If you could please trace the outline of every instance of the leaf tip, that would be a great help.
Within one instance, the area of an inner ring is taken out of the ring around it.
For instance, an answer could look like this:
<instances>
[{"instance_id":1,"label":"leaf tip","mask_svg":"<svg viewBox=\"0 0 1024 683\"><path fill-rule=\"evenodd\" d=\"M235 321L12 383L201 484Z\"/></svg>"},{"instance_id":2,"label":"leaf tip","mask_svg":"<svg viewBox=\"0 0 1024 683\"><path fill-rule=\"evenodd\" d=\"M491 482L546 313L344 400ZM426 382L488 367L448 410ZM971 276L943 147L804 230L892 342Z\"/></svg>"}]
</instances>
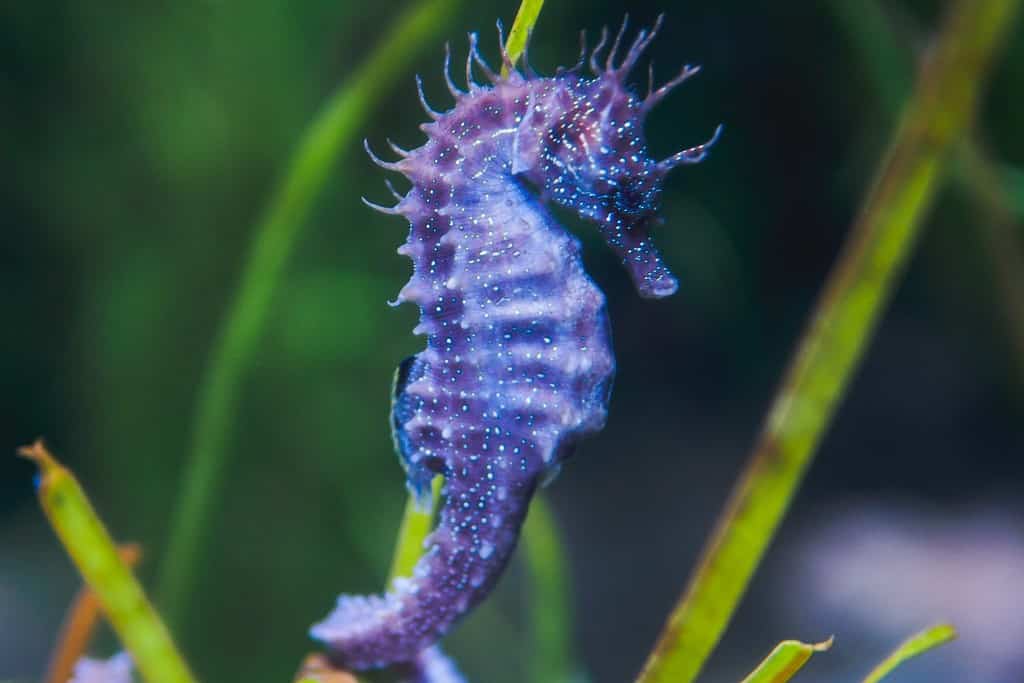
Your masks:
<instances>
[{"instance_id":1,"label":"leaf tip","mask_svg":"<svg viewBox=\"0 0 1024 683\"><path fill-rule=\"evenodd\" d=\"M42 474L45 475L53 469L59 466L59 464L47 448L43 439L39 437L32 444L19 447L16 452L18 456L30 460L38 466Z\"/></svg>"},{"instance_id":2,"label":"leaf tip","mask_svg":"<svg viewBox=\"0 0 1024 683\"><path fill-rule=\"evenodd\" d=\"M829 638L824 641L810 645L814 652L825 652L831 649L834 643L835 639L835 635L830 635Z\"/></svg>"}]
</instances>

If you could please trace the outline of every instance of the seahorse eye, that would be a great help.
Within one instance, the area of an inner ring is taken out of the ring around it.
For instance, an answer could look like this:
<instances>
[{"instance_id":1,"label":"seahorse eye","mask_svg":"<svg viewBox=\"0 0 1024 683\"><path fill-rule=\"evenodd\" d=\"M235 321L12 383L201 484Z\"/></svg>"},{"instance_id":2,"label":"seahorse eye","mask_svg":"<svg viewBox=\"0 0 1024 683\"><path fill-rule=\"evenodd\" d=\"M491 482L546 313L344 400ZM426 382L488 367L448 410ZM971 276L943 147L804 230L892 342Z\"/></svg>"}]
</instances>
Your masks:
<instances>
[{"instance_id":1,"label":"seahorse eye","mask_svg":"<svg viewBox=\"0 0 1024 683\"><path fill-rule=\"evenodd\" d=\"M642 198L638 192L628 189L615 193L614 200L616 210L621 213L634 213L639 209Z\"/></svg>"},{"instance_id":2,"label":"seahorse eye","mask_svg":"<svg viewBox=\"0 0 1024 683\"><path fill-rule=\"evenodd\" d=\"M636 217L653 213L657 210L657 204L658 192L656 188L644 187L640 182L630 181L622 185L612 195L613 209L622 216Z\"/></svg>"}]
</instances>

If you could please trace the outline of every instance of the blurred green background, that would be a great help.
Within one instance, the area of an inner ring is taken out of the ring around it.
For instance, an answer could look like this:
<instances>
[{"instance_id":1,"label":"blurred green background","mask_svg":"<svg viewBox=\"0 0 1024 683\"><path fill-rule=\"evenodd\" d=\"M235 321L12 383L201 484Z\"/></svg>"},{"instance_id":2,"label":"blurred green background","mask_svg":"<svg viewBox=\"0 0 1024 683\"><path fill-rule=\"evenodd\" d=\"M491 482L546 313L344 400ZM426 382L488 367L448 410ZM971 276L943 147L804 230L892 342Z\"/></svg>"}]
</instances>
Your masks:
<instances>
[{"instance_id":1,"label":"blurred green background","mask_svg":"<svg viewBox=\"0 0 1024 683\"><path fill-rule=\"evenodd\" d=\"M194 2L174 3L7 2L0 10L0 147L3 151L0 268L1 440L9 450L42 434L76 471L118 539L141 541L148 553L140 573L151 584L159 568L191 433L197 388L257 222L295 144L324 101L382 39L401 5L388 3L261 0ZM685 61L705 69L650 116L648 135L656 157L699 143L722 121L727 132L706 163L675 172L667 184L659 242L682 283L680 294L664 302L639 301L624 272L586 226L569 223L584 240L588 266L608 295L620 368L608 428L583 446L549 492L570 556L578 649L594 682L624 681L640 667L744 459L800 327L837 252L887 140L913 58L938 23L940 1L694 2L679 7L651 1L589 2L548 2L531 43L531 60L545 74L576 60L578 30L670 13L651 54L664 81ZM415 311L385 306L409 276L409 260L395 254L407 226L364 208L358 197L384 200L383 175L363 155L355 139L303 229L245 384L229 479L210 530L181 643L205 681L284 682L311 646L304 633L341 592L375 592L385 576L405 493L387 432L388 394L392 369L423 342L411 336ZM961 183L948 186L930 219L919 250L774 550L711 669L711 680L737 678L781 638L838 636L837 648L807 669L827 680L836 667L883 653L892 642L815 610L812 594L783 610L801 534L823 534L825 519L852 509L911 508L934 524L984 513L1024 539L1024 331L1021 327L1024 193L1024 45L1019 30L992 79L977 136L994 161L1010 221L987 208ZM35 505L29 464L0 457L0 678L38 676L77 578ZM496 63L495 17L510 24L518 3L490 1L458 4L396 84L386 84L364 134L380 149L386 136L409 148L422 141L412 74L421 72L432 103L448 102L440 71L444 40L464 57L466 30L480 30L487 56ZM450 648L473 681L523 681L527 648L523 571L514 566L496 595L450 638ZM1024 572L1024 552L994 559Z\"/></svg>"}]
</instances>

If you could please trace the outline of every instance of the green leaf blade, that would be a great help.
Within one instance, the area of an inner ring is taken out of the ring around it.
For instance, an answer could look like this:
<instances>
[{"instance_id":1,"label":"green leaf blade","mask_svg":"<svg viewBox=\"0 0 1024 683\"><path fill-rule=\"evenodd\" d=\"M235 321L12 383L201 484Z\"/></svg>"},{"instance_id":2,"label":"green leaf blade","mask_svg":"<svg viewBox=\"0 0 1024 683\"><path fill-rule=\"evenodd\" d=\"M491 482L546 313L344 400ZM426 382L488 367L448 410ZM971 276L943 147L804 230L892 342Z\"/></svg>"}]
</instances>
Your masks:
<instances>
[{"instance_id":1,"label":"green leaf blade","mask_svg":"<svg viewBox=\"0 0 1024 683\"><path fill-rule=\"evenodd\" d=\"M38 464L41 476L38 491L41 505L54 530L83 578L95 595L122 644L131 655L135 666L148 683L195 683L195 678L175 645L167 628L154 608L74 475L56 460L40 441L21 449L18 453Z\"/></svg>"},{"instance_id":2,"label":"green leaf blade","mask_svg":"<svg viewBox=\"0 0 1024 683\"><path fill-rule=\"evenodd\" d=\"M957 633L954 627L948 624L940 624L924 630L912 636L904 642L868 674L862 683L877 683L903 663L928 651L951 641L957 637Z\"/></svg>"},{"instance_id":3,"label":"green leaf blade","mask_svg":"<svg viewBox=\"0 0 1024 683\"><path fill-rule=\"evenodd\" d=\"M433 479L431 485L431 504L429 509L422 509L418 500L411 494L407 499L395 547L389 578L389 582L398 577L411 576L414 568L422 554L424 541L431 531L435 511L438 505L443 478L439 476Z\"/></svg>"},{"instance_id":4,"label":"green leaf blade","mask_svg":"<svg viewBox=\"0 0 1024 683\"><path fill-rule=\"evenodd\" d=\"M528 680L537 683L566 683L575 679L578 670L573 653L569 580L566 569L567 564L552 511L544 498L538 494L532 502L523 531L524 558L531 591L529 606L530 638L528 669Z\"/></svg>"},{"instance_id":5,"label":"green leaf blade","mask_svg":"<svg viewBox=\"0 0 1024 683\"><path fill-rule=\"evenodd\" d=\"M505 48L510 60L514 64L525 50L532 30L536 23L545 0L523 0L518 11L507 40ZM503 66L502 71L503 75L507 75L507 69Z\"/></svg>"},{"instance_id":6,"label":"green leaf blade","mask_svg":"<svg viewBox=\"0 0 1024 683\"><path fill-rule=\"evenodd\" d=\"M810 644L791 640L780 643L768 656L742 683L787 683L807 662L814 653L827 651L831 647L833 640L829 640L815 644Z\"/></svg>"}]
</instances>

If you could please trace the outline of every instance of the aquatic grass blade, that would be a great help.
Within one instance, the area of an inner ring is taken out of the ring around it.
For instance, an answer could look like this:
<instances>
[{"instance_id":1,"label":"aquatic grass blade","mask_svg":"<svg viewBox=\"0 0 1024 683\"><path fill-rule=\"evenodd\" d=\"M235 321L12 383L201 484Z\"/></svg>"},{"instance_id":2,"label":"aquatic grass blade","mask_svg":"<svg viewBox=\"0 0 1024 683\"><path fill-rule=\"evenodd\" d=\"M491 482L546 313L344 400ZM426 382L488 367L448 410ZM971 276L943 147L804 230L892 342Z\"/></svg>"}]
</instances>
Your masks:
<instances>
[{"instance_id":1,"label":"aquatic grass blade","mask_svg":"<svg viewBox=\"0 0 1024 683\"><path fill-rule=\"evenodd\" d=\"M523 554L530 593L528 608L529 612L530 634L528 642L528 680L537 683L564 683L575 680L580 672L573 654L571 593L566 569L567 565L560 539L560 534L549 505L543 496L538 495L532 501L523 530Z\"/></svg>"},{"instance_id":2,"label":"aquatic grass blade","mask_svg":"<svg viewBox=\"0 0 1024 683\"><path fill-rule=\"evenodd\" d=\"M979 211L978 229L990 267L994 301L1000 306L1005 332L1013 348L1018 382L1024 384L1024 241L1019 222L1024 213L1023 193L1014 191L1014 169L997 163L981 142L981 136L976 132L964 137L957 148L957 162L953 167L953 179L964 194L971 199ZM897 33L883 6L876 0L830 0L827 4L864 67L885 116L895 120L910 87L913 70L913 53Z\"/></svg>"},{"instance_id":3,"label":"aquatic grass blade","mask_svg":"<svg viewBox=\"0 0 1024 683\"><path fill-rule=\"evenodd\" d=\"M947 165L949 149L963 136L974 114L979 88L1019 8L1018 0L959 0L952 5L950 15L927 62L860 215L833 270L767 418L754 452L718 523L689 584L637 679L639 683L691 683L722 635L783 516L846 389L909 254Z\"/></svg>"},{"instance_id":4,"label":"aquatic grass blade","mask_svg":"<svg viewBox=\"0 0 1024 683\"><path fill-rule=\"evenodd\" d=\"M862 683L878 683L901 664L934 648L949 642L957 637L957 633L953 626L946 624L941 624L924 630L910 637L869 673Z\"/></svg>"},{"instance_id":5,"label":"aquatic grass blade","mask_svg":"<svg viewBox=\"0 0 1024 683\"><path fill-rule=\"evenodd\" d=\"M147 683L194 683L195 679L173 642L168 630L148 599L128 565L119 554L118 549L75 477L53 457L41 442L19 449L19 454L35 462L40 471L38 494L42 507L54 530L84 579L96 596L114 630Z\"/></svg>"},{"instance_id":6,"label":"aquatic grass blade","mask_svg":"<svg viewBox=\"0 0 1024 683\"><path fill-rule=\"evenodd\" d=\"M814 645L792 640L784 641L775 647L768 657L749 675L741 683L785 683L791 680L815 653L827 651L833 643L831 639Z\"/></svg>"},{"instance_id":7,"label":"aquatic grass blade","mask_svg":"<svg viewBox=\"0 0 1024 683\"><path fill-rule=\"evenodd\" d=\"M390 83L407 68L412 58L449 16L459 0L425 0L399 16L388 35L363 65L339 88L305 132L261 221L257 225L238 289L232 298L199 390L195 412L193 436L159 582L158 596L171 624L181 623L191 600L200 555L206 543L210 517L227 473L233 428L237 415L242 382L250 367L267 322L272 296L278 288L286 265L315 202L340 158L352 151L377 102Z\"/></svg>"},{"instance_id":8,"label":"aquatic grass blade","mask_svg":"<svg viewBox=\"0 0 1024 683\"><path fill-rule=\"evenodd\" d=\"M87 583L75 597L67 612L43 680L47 683L66 683L71 679L75 663L85 654L101 616L101 606L95 593ZM134 569L141 556L141 548L134 544L124 544L118 547L118 555L129 569Z\"/></svg>"},{"instance_id":9,"label":"aquatic grass blade","mask_svg":"<svg viewBox=\"0 0 1024 683\"><path fill-rule=\"evenodd\" d=\"M505 48L510 60L514 64L525 50L531 33L538 19L545 0L522 0L506 42ZM502 74L507 76L507 68L502 66Z\"/></svg>"},{"instance_id":10,"label":"aquatic grass blade","mask_svg":"<svg viewBox=\"0 0 1024 683\"><path fill-rule=\"evenodd\" d=\"M411 495L407 498L393 556L388 582L397 577L410 576L417 562L422 554L424 541L431 531L435 513L439 501L443 478L439 476L434 478L431 484L431 507L426 510L422 509L416 497Z\"/></svg>"}]
</instances>

